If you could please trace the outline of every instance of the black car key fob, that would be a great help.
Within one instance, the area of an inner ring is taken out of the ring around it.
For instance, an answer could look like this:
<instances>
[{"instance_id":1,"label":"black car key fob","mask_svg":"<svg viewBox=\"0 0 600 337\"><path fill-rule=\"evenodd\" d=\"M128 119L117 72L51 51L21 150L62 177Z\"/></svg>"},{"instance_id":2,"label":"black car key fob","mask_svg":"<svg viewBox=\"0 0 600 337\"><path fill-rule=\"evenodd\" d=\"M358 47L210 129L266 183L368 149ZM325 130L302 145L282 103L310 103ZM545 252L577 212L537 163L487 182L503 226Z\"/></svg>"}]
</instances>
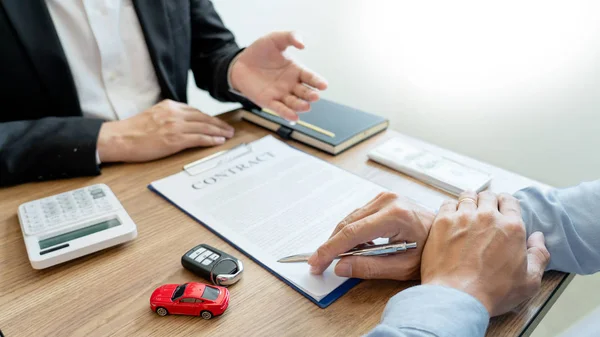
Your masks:
<instances>
[{"instance_id":1,"label":"black car key fob","mask_svg":"<svg viewBox=\"0 0 600 337\"><path fill-rule=\"evenodd\" d=\"M234 257L215 248L205 244L201 244L189 250L189 251L182 256L181 262L184 268L188 269L195 274L206 279L211 280L214 284L222 286L232 285L241 279L243 269L243 265L241 261Z\"/></svg>"}]
</instances>

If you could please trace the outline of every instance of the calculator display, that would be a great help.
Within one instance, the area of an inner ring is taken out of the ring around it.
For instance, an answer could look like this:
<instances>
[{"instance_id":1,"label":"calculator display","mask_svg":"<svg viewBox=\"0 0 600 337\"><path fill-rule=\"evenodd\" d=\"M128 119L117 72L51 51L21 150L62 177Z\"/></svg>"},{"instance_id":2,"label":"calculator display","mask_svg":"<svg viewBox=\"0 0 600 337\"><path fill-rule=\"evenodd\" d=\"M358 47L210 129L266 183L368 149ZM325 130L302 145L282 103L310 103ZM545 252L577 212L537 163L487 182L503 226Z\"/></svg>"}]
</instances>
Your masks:
<instances>
[{"instance_id":1,"label":"calculator display","mask_svg":"<svg viewBox=\"0 0 600 337\"><path fill-rule=\"evenodd\" d=\"M40 249L44 249L50 247L60 244L89 235L103 231L121 225L121 222L115 218L79 229L39 241Z\"/></svg>"}]
</instances>

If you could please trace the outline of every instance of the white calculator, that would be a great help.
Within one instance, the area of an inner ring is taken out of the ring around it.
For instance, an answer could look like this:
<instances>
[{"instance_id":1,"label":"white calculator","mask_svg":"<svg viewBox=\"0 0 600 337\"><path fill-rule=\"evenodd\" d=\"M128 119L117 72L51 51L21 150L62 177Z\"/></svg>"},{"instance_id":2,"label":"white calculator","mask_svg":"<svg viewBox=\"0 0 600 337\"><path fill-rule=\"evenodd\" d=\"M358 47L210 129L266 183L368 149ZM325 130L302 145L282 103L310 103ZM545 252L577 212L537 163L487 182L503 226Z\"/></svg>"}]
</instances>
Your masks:
<instances>
[{"instance_id":1,"label":"white calculator","mask_svg":"<svg viewBox=\"0 0 600 337\"><path fill-rule=\"evenodd\" d=\"M104 184L98 184L22 204L18 209L18 215L29 259L34 269L42 269L58 264L113 246L129 241L137 237L137 227L109 187Z\"/></svg>"}]
</instances>

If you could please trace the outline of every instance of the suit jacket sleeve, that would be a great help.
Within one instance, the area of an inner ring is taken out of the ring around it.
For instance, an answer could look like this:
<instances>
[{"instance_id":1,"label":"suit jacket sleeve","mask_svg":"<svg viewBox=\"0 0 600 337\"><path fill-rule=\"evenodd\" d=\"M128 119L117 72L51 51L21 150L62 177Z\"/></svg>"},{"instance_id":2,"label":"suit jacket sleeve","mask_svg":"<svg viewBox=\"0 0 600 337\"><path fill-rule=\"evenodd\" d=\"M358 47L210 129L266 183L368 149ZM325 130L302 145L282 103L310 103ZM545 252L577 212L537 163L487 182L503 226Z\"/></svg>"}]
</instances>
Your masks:
<instances>
[{"instance_id":1,"label":"suit jacket sleeve","mask_svg":"<svg viewBox=\"0 0 600 337\"><path fill-rule=\"evenodd\" d=\"M191 14L191 31L192 35L191 48L191 67L198 87L209 92L215 98L221 101L239 101L246 104L246 102L243 98L230 92L227 77L229 65L236 55L242 51L235 41L233 33L226 28L222 20L215 10L211 1L207 0L191 0L190 4Z\"/></svg>"},{"instance_id":2,"label":"suit jacket sleeve","mask_svg":"<svg viewBox=\"0 0 600 337\"><path fill-rule=\"evenodd\" d=\"M88 175L96 175L100 173L96 160L96 148L98 134L103 121L79 117L49 117L37 120L15 121L0 123L0 186L7 186L37 180L46 180Z\"/></svg>"}]
</instances>

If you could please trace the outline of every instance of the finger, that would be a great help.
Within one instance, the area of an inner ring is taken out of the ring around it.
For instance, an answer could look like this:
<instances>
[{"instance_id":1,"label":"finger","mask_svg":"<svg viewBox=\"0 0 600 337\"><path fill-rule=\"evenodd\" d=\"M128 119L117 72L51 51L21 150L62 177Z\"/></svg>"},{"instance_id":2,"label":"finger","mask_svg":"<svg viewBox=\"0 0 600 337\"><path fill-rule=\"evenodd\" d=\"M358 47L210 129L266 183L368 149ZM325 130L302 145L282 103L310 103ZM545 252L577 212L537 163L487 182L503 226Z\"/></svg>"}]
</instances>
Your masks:
<instances>
[{"instance_id":1,"label":"finger","mask_svg":"<svg viewBox=\"0 0 600 337\"><path fill-rule=\"evenodd\" d=\"M439 215L441 215L453 213L457 211L458 201L453 199L448 199L443 202L439 209L438 214Z\"/></svg>"},{"instance_id":2,"label":"finger","mask_svg":"<svg viewBox=\"0 0 600 337\"><path fill-rule=\"evenodd\" d=\"M336 227L330 237L334 236L336 234L344 227L355 222L375 213L388 203L381 203L382 200L387 199L386 195L391 193L382 192L364 206L354 211L342 220Z\"/></svg>"},{"instance_id":3,"label":"finger","mask_svg":"<svg viewBox=\"0 0 600 337\"><path fill-rule=\"evenodd\" d=\"M392 199L394 199L398 196L396 194L392 192L385 191L377 194L372 200L367 203L364 207L367 207L373 204L378 203L382 201L388 201Z\"/></svg>"},{"instance_id":4,"label":"finger","mask_svg":"<svg viewBox=\"0 0 600 337\"><path fill-rule=\"evenodd\" d=\"M498 210L498 199L496 194L492 192L488 191L483 191L478 194L478 210L483 211L490 211L497 212Z\"/></svg>"},{"instance_id":5,"label":"finger","mask_svg":"<svg viewBox=\"0 0 600 337\"><path fill-rule=\"evenodd\" d=\"M506 216L513 216L521 219L521 208L518 199L507 193L503 193L498 196L498 208L501 213Z\"/></svg>"},{"instance_id":6,"label":"finger","mask_svg":"<svg viewBox=\"0 0 600 337\"><path fill-rule=\"evenodd\" d=\"M334 235L342 228L351 222L352 217L358 212L362 210L365 207L356 209L353 211L339 222L330 236L330 237Z\"/></svg>"},{"instance_id":7,"label":"finger","mask_svg":"<svg viewBox=\"0 0 600 337\"><path fill-rule=\"evenodd\" d=\"M352 223L357 220L361 219L369 215L374 213L375 212L370 212L370 209L363 207L364 208L357 209L344 218L342 221L337 224L332 233L330 236L330 238L334 236L336 234L343 228L347 225Z\"/></svg>"},{"instance_id":8,"label":"finger","mask_svg":"<svg viewBox=\"0 0 600 337\"><path fill-rule=\"evenodd\" d=\"M415 277L416 267L407 254L409 253L390 256L351 256L342 258L335 267L334 271L337 276L344 277L348 277L364 279L384 279L407 280Z\"/></svg>"},{"instance_id":9,"label":"finger","mask_svg":"<svg viewBox=\"0 0 600 337\"><path fill-rule=\"evenodd\" d=\"M182 140L183 138L182 144L184 148L203 147L207 147L220 145L225 143L226 138L221 136L210 136L202 134L182 134Z\"/></svg>"},{"instance_id":10,"label":"finger","mask_svg":"<svg viewBox=\"0 0 600 337\"><path fill-rule=\"evenodd\" d=\"M294 88L292 93L301 99L308 102L314 102L318 100L319 98L319 93L315 90L305 85L301 84L297 84Z\"/></svg>"},{"instance_id":11,"label":"finger","mask_svg":"<svg viewBox=\"0 0 600 337\"><path fill-rule=\"evenodd\" d=\"M301 50L305 48L305 45L303 39L298 32L291 32L289 35L289 40L290 44L297 48Z\"/></svg>"},{"instance_id":12,"label":"finger","mask_svg":"<svg viewBox=\"0 0 600 337\"><path fill-rule=\"evenodd\" d=\"M221 128L209 123L199 122L184 122L181 129L183 133L198 134L202 134L210 136L220 136L228 138L232 138L234 134L234 130L228 130Z\"/></svg>"},{"instance_id":13,"label":"finger","mask_svg":"<svg viewBox=\"0 0 600 337\"><path fill-rule=\"evenodd\" d=\"M298 115L291 109L283 103L279 101L272 101L269 105L268 107L280 116L290 121L297 121L298 119Z\"/></svg>"},{"instance_id":14,"label":"finger","mask_svg":"<svg viewBox=\"0 0 600 337\"><path fill-rule=\"evenodd\" d=\"M466 191L462 193L461 193L458 199L458 205L457 210L460 211L475 211L477 208L478 196L476 195L478 194L473 191Z\"/></svg>"},{"instance_id":15,"label":"finger","mask_svg":"<svg viewBox=\"0 0 600 337\"><path fill-rule=\"evenodd\" d=\"M299 49L304 49L304 44L301 38L298 34L294 32L284 31L280 31L278 32L274 32L269 34L268 36L273 42L278 50L285 51L289 46L293 46Z\"/></svg>"},{"instance_id":16,"label":"finger","mask_svg":"<svg viewBox=\"0 0 600 337\"><path fill-rule=\"evenodd\" d=\"M328 89L327 88L328 84L327 83L323 78L309 70L305 69L302 69L301 72L300 77L300 81L305 84L317 89L322 90Z\"/></svg>"},{"instance_id":17,"label":"finger","mask_svg":"<svg viewBox=\"0 0 600 337\"><path fill-rule=\"evenodd\" d=\"M344 227L336 234L319 247L315 253L309 258L308 262L312 267L311 272L315 274L321 274L338 254L345 252L358 245L378 238L393 231L390 225L394 222L383 221L381 214L374 214Z\"/></svg>"},{"instance_id":18,"label":"finger","mask_svg":"<svg viewBox=\"0 0 600 337\"><path fill-rule=\"evenodd\" d=\"M288 107L296 112L305 112L310 110L310 105L307 101L302 100L294 95L288 95L284 97L283 102Z\"/></svg>"},{"instance_id":19,"label":"finger","mask_svg":"<svg viewBox=\"0 0 600 337\"><path fill-rule=\"evenodd\" d=\"M543 233L539 232L535 232L527 239L527 265L528 275L532 293L538 290L545 270L550 260L550 254L545 245L545 239Z\"/></svg>"},{"instance_id":20,"label":"finger","mask_svg":"<svg viewBox=\"0 0 600 337\"><path fill-rule=\"evenodd\" d=\"M210 123L220 128L227 130L234 130L234 128L225 122L218 118L207 115L203 113L199 110L187 105L182 104L182 108L184 112L184 120L188 121L205 122Z\"/></svg>"}]
</instances>

